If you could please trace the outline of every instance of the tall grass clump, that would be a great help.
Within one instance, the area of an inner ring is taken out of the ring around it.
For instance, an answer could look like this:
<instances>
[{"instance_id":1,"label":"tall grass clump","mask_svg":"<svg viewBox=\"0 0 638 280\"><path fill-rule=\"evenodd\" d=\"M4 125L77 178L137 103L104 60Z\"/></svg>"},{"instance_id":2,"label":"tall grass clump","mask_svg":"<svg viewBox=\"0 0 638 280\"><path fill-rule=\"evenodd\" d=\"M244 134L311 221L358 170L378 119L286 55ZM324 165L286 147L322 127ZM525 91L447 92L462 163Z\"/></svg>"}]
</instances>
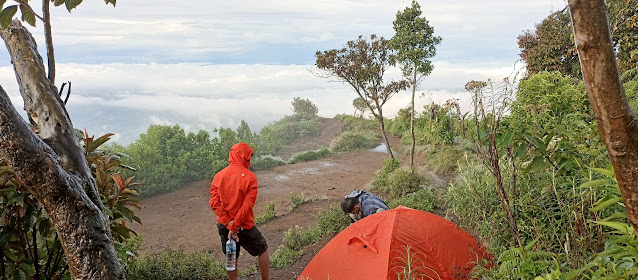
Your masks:
<instances>
[{"instance_id":1,"label":"tall grass clump","mask_svg":"<svg viewBox=\"0 0 638 280\"><path fill-rule=\"evenodd\" d=\"M265 211L262 215L255 217L255 224L259 225L267 222L275 218L276 216L275 204L271 200L265 207Z\"/></svg>"},{"instance_id":2,"label":"tall grass clump","mask_svg":"<svg viewBox=\"0 0 638 280\"><path fill-rule=\"evenodd\" d=\"M389 183L388 181L390 173L396 169L400 167L400 161L396 158L391 159L384 159L382 166L380 171L376 173L371 183L376 189L382 190L386 190Z\"/></svg>"},{"instance_id":3,"label":"tall grass clump","mask_svg":"<svg viewBox=\"0 0 638 280\"><path fill-rule=\"evenodd\" d=\"M326 236L334 233L339 232L346 228L350 222L349 216L343 213L339 205L335 205L328 208L328 209L317 214L317 224L316 226L322 234L322 236Z\"/></svg>"},{"instance_id":4,"label":"tall grass clump","mask_svg":"<svg viewBox=\"0 0 638 280\"><path fill-rule=\"evenodd\" d=\"M310 161L322 158L331 154L330 150L326 147L316 150L302 152L294 154L288 161L289 164L294 164L296 163Z\"/></svg>"},{"instance_id":5,"label":"tall grass clump","mask_svg":"<svg viewBox=\"0 0 638 280\"><path fill-rule=\"evenodd\" d=\"M341 133L334 142L331 143L331 150L334 152L344 152L353 150L358 149L370 149L375 147L379 145L380 141L380 136L372 131L368 130L354 129L356 130L348 130Z\"/></svg>"},{"instance_id":6,"label":"tall grass clump","mask_svg":"<svg viewBox=\"0 0 638 280\"><path fill-rule=\"evenodd\" d=\"M304 247L317 242L321 239L344 229L349 225L349 217L343 213L338 205L333 205L326 210L317 214L317 224L313 227L305 229L296 225L284 233L282 244L273 254L270 259L271 266L279 268L283 268L293 263L303 252Z\"/></svg>"},{"instance_id":7,"label":"tall grass clump","mask_svg":"<svg viewBox=\"0 0 638 280\"><path fill-rule=\"evenodd\" d=\"M251 164L250 169L254 171L263 170L269 170L274 168L280 165L285 165L287 161L285 161L279 157L275 157L271 155L262 155L264 156L255 157L251 159Z\"/></svg>"},{"instance_id":8,"label":"tall grass clump","mask_svg":"<svg viewBox=\"0 0 638 280\"><path fill-rule=\"evenodd\" d=\"M204 252L190 253L185 253L181 247L177 250L173 250L168 248L158 254L150 255L141 259L134 258L129 260L127 264L128 279L135 280L137 279L142 280L150 279L159 280L184 280L199 279L203 280L218 279L226 279L226 274L222 263L215 261L214 256Z\"/></svg>"},{"instance_id":9,"label":"tall grass clump","mask_svg":"<svg viewBox=\"0 0 638 280\"><path fill-rule=\"evenodd\" d=\"M294 209L298 206L306 203L315 201L316 200L315 198L307 197L303 192L300 194L295 194L294 192L290 192L291 206L292 209Z\"/></svg>"},{"instance_id":10,"label":"tall grass clump","mask_svg":"<svg viewBox=\"0 0 638 280\"><path fill-rule=\"evenodd\" d=\"M280 245L270 257L270 266L280 269L284 268L289 266L303 254L303 250L295 250L290 248L283 245Z\"/></svg>"},{"instance_id":11,"label":"tall grass clump","mask_svg":"<svg viewBox=\"0 0 638 280\"><path fill-rule=\"evenodd\" d=\"M431 192L433 191L423 188L421 188L416 191L407 195L397 198L388 200L388 205L391 209L395 208L400 205L411 208L428 212L431 212L435 207L439 206L437 202L437 197Z\"/></svg>"},{"instance_id":12,"label":"tall grass clump","mask_svg":"<svg viewBox=\"0 0 638 280\"><path fill-rule=\"evenodd\" d=\"M470 157L474 157L473 152L474 147L472 143L461 138L456 138L454 145L427 145L424 150L419 151L427 160L429 168L437 174L452 175L457 173L460 164L465 164L466 162L463 155L469 155Z\"/></svg>"},{"instance_id":13,"label":"tall grass clump","mask_svg":"<svg viewBox=\"0 0 638 280\"><path fill-rule=\"evenodd\" d=\"M407 167L402 168L398 168L394 170L388 175L387 186L391 198L398 198L414 192L420 189L424 185L428 183L425 177L421 174Z\"/></svg>"},{"instance_id":14,"label":"tall grass clump","mask_svg":"<svg viewBox=\"0 0 638 280\"><path fill-rule=\"evenodd\" d=\"M264 127L260 133L260 147L264 153L269 153L274 154L286 145L290 143L294 140L303 137L317 135L320 133L322 126L321 120L317 118L307 119L306 114L294 114L290 116L286 116L280 120Z\"/></svg>"},{"instance_id":15,"label":"tall grass clump","mask_svg":"<svg viewBox=\"0 0 638 280\"><path fill-rule=\"evenodd\" d=\"M334 117L343 122L346 128L352 129L359 129L363 130L374 131L378 130L379 126L379 122L375 119L371 118L355 117L350 115L344 114L339 114Z\"/></svg>"}]
</instances>

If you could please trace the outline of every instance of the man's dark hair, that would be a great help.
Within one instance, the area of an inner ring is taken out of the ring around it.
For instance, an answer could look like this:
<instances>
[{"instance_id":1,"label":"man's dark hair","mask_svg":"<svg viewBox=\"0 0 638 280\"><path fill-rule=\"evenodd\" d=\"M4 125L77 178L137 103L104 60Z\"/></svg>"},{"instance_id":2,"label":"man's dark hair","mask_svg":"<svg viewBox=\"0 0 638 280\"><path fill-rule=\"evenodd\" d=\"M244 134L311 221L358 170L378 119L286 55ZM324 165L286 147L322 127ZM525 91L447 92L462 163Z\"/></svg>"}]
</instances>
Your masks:
<instances>
[{"instance_id":1,"label":"man's dark hair","mask_svg":"<svg viewBox=\"0 0 638 280\"><path fill-rule=\"evenodd\" d=\"M357 197L353 197L351 198L345 198L341 203L341 209L346 213L351 213L351 212L358 203L359 205L359 198Z\"/></svg>"}]
</instances>

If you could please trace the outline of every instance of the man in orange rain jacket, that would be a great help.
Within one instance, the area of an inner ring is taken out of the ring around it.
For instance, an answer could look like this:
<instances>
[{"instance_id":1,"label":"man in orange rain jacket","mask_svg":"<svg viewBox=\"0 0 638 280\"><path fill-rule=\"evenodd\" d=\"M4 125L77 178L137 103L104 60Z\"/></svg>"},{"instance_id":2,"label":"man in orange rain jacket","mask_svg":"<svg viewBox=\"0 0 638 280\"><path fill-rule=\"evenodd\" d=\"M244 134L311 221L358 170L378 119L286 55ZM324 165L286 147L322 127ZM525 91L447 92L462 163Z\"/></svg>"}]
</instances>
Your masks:
<instances>
[{"instance_id":1,"label":"man in orange rain jacket","mask_svg":"<svg viewBox=\"0 0 638 280\"><path fill-rule=\"evenodd\" d=\"M229 155L229 165L214 176L210 191L211 197L209 202L213 211L217 216L217 226L221 241L223 253L225 252L226 243L231 237L237 241L237 257L239 257L240 246L253 256L258 256L258 265L262 280L269 279L269 261L268 246L264 237L255 225L253 209L257 196L258 185L256 175L248 169L253 152L252 148L244 143L238 143L231 148ZM228 278L232 280L238 279L237 265L235 270L227 272Z\"/></svg>"}]
</instances>

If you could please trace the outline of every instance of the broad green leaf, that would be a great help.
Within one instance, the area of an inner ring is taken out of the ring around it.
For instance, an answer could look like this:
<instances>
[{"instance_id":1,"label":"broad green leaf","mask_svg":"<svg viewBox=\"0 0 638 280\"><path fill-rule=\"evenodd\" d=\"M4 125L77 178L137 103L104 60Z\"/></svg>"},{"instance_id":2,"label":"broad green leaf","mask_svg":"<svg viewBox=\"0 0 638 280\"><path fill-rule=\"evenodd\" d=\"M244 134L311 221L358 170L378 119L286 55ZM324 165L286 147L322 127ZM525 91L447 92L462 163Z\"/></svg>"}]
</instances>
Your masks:
<instances>
[{"instance_id":1,"label":"broad green leaf","mask_svg":"<svg viewBox=\"0 0 638 280\"><path fill-rule=\"evenodd\" d=\"M19 269L17 270L16 271L15 279L20 280L26 280L27 278L27 276L24 271L23 271Z\"/></svg>"},{"instance_id":2,"label":"broad green leaf","mask_svg":"<svg viewBox=\"0 0 638 280\"><path fill-rule=\"evenodd\" d=\"M531 249L537 242L539 238L536 238L536 239L532 241L526 245L525 246L524 248L525 250L526 251L532 250Z\"/></svg>"},{"instance_id":3,"label":"broad green leaf","mask_svg":"<svg viewBox=\"0 0 638 280\"><path fill-rule=\"evenodd\" d=\"M533 137L533 142L537 149L541 151L542 153L546 152L546 149L547 147L542 139L535 137Z\"/></svg>"},{"instance_id":4,"label":"broad green leaf","mask_svg":"<svg viewBox=\"0 0 638 280\"><path fill-rule=\"evenodd\" d=\"M627 214L626 212L622 212L616 211L611 215L603 219L603 221L612 221L618 219L625 219L627 218Z\"/></svg>"},{"instance_id":5,"label":"broad green leaf","mask_svg":"<svg viewBox=\"0 0 638 280\"><path fill-rule=\"evenodd\" d=\"M82 0L65 0L64 2L68 11L71 12L71 10L75 8L80 4L82 3Z\"/></svg>"},{"instance_id":6,"label":"broad green leaf","mask_svg":"<svg viewBox=\"0 0 638 280\"><path fill-rule=\"evenodd\" d=\"M109 133L100 137L94 141L93 142L90 146L86 148L88 152L91 152L98 148L100 146L107 141L111 139L109 138L115 134Z\"/></svg>"},{"instance_id":7,"label":"broad green leaf","mask_svg":"<svg viewBox=\"0 0 638 280\"><path fill-rule=\"evenodd\" d=\"M611 184L610 180L608 179L596 179L598 180L594 180L583 183L579 188L587 188L594 187L603 186Z\"/></svg>"},{"instance_id":8,"label":"broad green leaf","mask_svg":"<svg viewBox=\"0 0 638 280\"><path fill-rule=\"evenodd\" d=\"M35 15L31 9L31 8L27 6L24 4L20 4L20 9L22 16L21 15L21 20L28 23L29 24L34 27L36 26L36 19Z\"/></svg>"},{"instance_id":9,"label":"broad green leaf","mask_svg":"<svg viewBox=\"0 0 638 280\"><path fill-rule=\"evenodd\" d=\"M589 168L592 170L596 172L611 178L615 178L615 174L613 170L598 168Z\"/></svg>"},{"instance_id":10,"label":"broad green leaf","mask_svg":"<svg viewBox=\"0 0 638 280\"><path fill-rule=\"evenodd\" d=\"M65 0L52 0L52 2L53 2L55 6L59 6L65 3Z\"/></svg>"},{"instance_id":11,"label":"broad green leaf","mask_svg":"<svg viewBox=\"0 0 638 280\"><path fill-rule=\"evenodd\" d=\"M529 167L532 170L536 170L541 168L545 166L545 158L542 156L536 156L532 161L532 162Z\"/></svg>"},{"instance_id":12,"label":"broad green leaf","mask_svg":"<svg viewBox=\"0 0 638 280\"><path fill-rule=\"evenodd\" d=\"M3 29L5 29L10 25L14 15L15 15L18 9L18 5L13 5L5 8L0 12L0 25L1 25Z\"/></svg>"},{"instance_id":13,"label":"broad green leaf","mask_svg":"<svg viewBox=\"0 0 638 280\"><path fill-rule=\"evenodd\" d=\"M25 273L27 277L31 277L31 276L35 275L36 272L34 267L31 265L26 263L22 263L20 266L20 267Z\"/></svg>"},{"instance_id":14,"label":"broad green leaf","mask_svg":"<svg viewBox=\"0 0 638 280\"><path fill-rule=\"evenodd\" d=\"M629 234L633 231L629 225L625 223L616 222L598 221L591 221L594 223L609 227L617 230L625 234Z\"/></svg>"},{"instance_id":15,"label":"broad green leaf","mask_svg":"<svg viewBox=\"0 0 638 280\"><path fill-rule=\"evenodd\" d=\"M6 2L6 0L0 0L0 8L2 8Z\"/></svg>"},{"instance_id":16,"label":"broad green leaf","mask_svg":"<svg viewBox=\"0 0 638 280\"><path fill-rule=\"evenodd\" d=\"M510 145L514 135L514 131L510 131L503 135L502 136L501 141L502 139L502 145L506 147Z\"/></svg>"},{"instance_id":17,"label":"broad green leaf","mask_svg":"<svg viewBox=\"0 0 638 280\"><path fill-rule=\"evenodd\" d=\"M590 211L595 212L597 212L601 210L616 204L618 202L623 200L623 198L621 197L616 197L609 199L596 204L596 206L590 209Z\"/></svg>"},{"instance_id":18,"label":"broad green leaf","mask_svg":"<svg viewBox=\"0 0 638 280\"><path fill-rule=\"evenodd\" d=\"M107 4L111 4L115 7L116 4L116 0L105 0L106 5Z\"/></svg>"},{"instance_id":19,"label":"broad green leaf","mask_svg":"<svg viewBox=\"0 0 638 280\"><path fill-rule=\"evenodd\" d=\"M560 278L562 280L571 280L576 278L576 277L581 275L585 270L590 269L590 268L595 266L596 265L590 263L578 269L567 272L561 275Z\"/></svg>"},{"instance_id":20,"label":"broad green leaf","mask_svg":"<svg viewBox=\"0 0 638 280\"><path fill-rule=\"evenodd\" d=\"M519 158L524 154L528 147L528 144L525 142L518 146L518 148L515 154L515 157L518 158Z\"/></svg>"}]
</instances>

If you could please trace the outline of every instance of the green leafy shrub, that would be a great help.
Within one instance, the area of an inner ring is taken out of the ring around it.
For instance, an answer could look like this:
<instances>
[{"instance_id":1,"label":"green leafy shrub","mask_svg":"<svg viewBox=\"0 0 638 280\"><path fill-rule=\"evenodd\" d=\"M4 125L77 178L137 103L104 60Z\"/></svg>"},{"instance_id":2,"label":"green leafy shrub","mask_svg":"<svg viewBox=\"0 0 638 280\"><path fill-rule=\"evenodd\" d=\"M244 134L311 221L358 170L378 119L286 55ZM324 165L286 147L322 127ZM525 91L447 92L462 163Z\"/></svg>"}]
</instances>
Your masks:
<instances>
[{"instance_id":1,"label":"green leafy shrub","mask_svg":"<svg viewBox=\"0 0 638 280\"><path fill-rule=\"evenodd\" d=\"M323 211L317 214L317 223L316 228L321 232L322 236L326 236L334 233L339 232L346 228L350 223L350 219L348 215L344 214L339 205L334 205Z\"/></svg>"},{"instance_id":2,"label":"green leafy shrub","mask_svg":"<svg viewBox=\"0 0 638 280\"><path fill-rule=\"evenodd\" d=\"M388 179L388 189L390 193L390 198L398 198L414 192L421 188L419 187L427 183L426 178L421 174L413 170L408 167L404 168L400 168L396 169L389 174Z\"/></svg>"},{"instance_id":3,"label":"green leafy shrub","mask_svg":"<svg viewBox=\"0 0 638 280\"><path fill-rule=\"evenodd\" d=\"M308 151L297 153L292 156L288 161L289 164L294 164L296 163L310 161L322 158L331 154L330 150L325 147L318 150Z\"/></svg>"},{"instance_id":4,"label":"green leafy shrub","mask_svg":"<svg viewBox=\"0 0 638 280\"><path fill-rule=\"evenodd\" d=\"M297 225L286 231L284 234L282 242L284 246L294 250L301 250L305 246L309 245L316 242L322 237L320 232L316 227L307 229L305 229Z\"/></svg>"},{"instance_id":5,"label":"green leafy shrub","mask_svg":"<svg viewBox=\"0 0 638 280\"><path fill-rule=\"evenodd\" d=\"M394 199L392 199L388 202L388 206L392 209L400 205L407 207L424 211L431 212L434 208L438 206L437 203L436 198L431 190L421 188L415 192L409 194L405 196Z\"/></svg>"},{"instance_id":6,"label":"green leafy shrub","mask_svg":"<svg viewBox=\"0 0 638 280\"><path fill-rule=\"evenodd\" d=\"M542 276L542 279L572 279L579 276L583 279L635 279L638 272L638 238L632 225L628 223L627 214L622 195L618 186L613 169L607 169L591 168L596 172L602 174L604 178L592 180L581 185L581 188L587 189L592 188L601 191L606 195L597 201L591 211L599 213L604 219L590 222L605 227L610 232L606 241L604 250L595 255L590 262L578 268L572 270L557 265L557 268Z\"/></svg>"},{"instance_id":7,"label":"green leafy shrub","mask_svg":"<svg viewBox=\"0 0 638 280\"><path fill-rule=\"evenodd\" d=\"M280 245L274 253L270 257L270 266L281 269L286 267L292 264L296 260L303 254L303 250L295 250L290 248L283 245Z\"/></svg>"},{"instance_id":8,"label":"green leafy shrub","mask_svg":"<svg viewBox=\"0 0 638 280\"><path fill-rule=\"evenodd\" d=\"M259 151L265 154L268 153L275 154L282 148L290 143L294 140L304 136L312 135L316 135L320 132L322 125L320 119L316 118L310 119L306 119L305 116L299 114L295 114L291 116L285 116L280 120L264 127L261 131L259 137L260 138Z\"/></svg>"},{"instance_id":9,"label":"green leafy shrub","mask_svg":"<svg viewBox=\"0 0 638 280\"><path fill-rule=\"evenodd\" d=\"M474 157L472 152L474 148L473 144L465 140L459 140L459 141L453 145L448 145L428 146L427 151L422 152L427 159L429 168L437 174L442 174L449 175L456 173L459 167L459 164L463 164L467 161L462 156L467 155Z\"/></svg>"},{"instance_id":10,"label":"green leafy shrub","mask_svg":"<svg viewBox=\"0 0 638 280\"><path fill-rule=\"evenodd\" d=\"M345 114L339 114L334 117L339 119L343 122L346 127L352 130L377 131L379 127L379 122L375 119L369 118L357 117Z\"/></svg>"},{"instance_id":11,"label":"green leafy shrub","mask_svg":"<svg viewBox=\"0 0 638 280\"><path fill-rule=\"evenodd\" d=\"M276 216L275 204L271 200L265 207L265 211L262 215L255 217L255 224L259 225L267 222L275 218Z\"/></svg>"},{"instance_id":12,"label":"green leafy shrub","mask_svg":"<svg viewBox=\"0 0 638 280\"><path fill-rule=\"evenodd\" d=\"M315 136L320 134L322 128L322 124L320 122L313 120L303 120L299 122L299 123L297 131L298 138L300 138L310 136Z\"/></svg>"},{"instance_id":13,"label":"green leafy shrub","mask_svg":"<svg viewBox=\"0 0 638 280\"><path fill-rule=\"evenodd\" d=\"M400 166L400 161L396 158L392 159L384 159L382 166L380 171L376 173L371 183L376 189L383 190L387 190L389 184L388 180L390 173L396 169Z\"/></svg>"},{"instance_id":14,"label":"green leafy shrub","mask_svg":"<svg viewBox=\"0 0 638 280\"><path fill-rule=\"evenodd\" d=\"M274 168L280 165L282 165L286 164L286 161L285 161L279 157L275 157L271 155L264 155L262 156L254 157L251 159L251 163L250 170L256 171L261 170L269 170Z\"/></svg>"},{"instance_id":15,"label":"green leafy shrub","mask_svg":"<svg viewBox=\"0 0 638 280\"><path fill-rule=\"evenodd\" d=\"M144 280L148 279L161 280L180 280L200 279L204 280L217 279L226 279L225 269L222 263L216 261L213 255L204 252L190 253L185 253L181 247L177 250L173 250L168 248L158 254L150 255L141 259L136 258L129 260L127 266L128 278L133 280L137 279Z\"/></svg>"},{"instance_id":16,"label":"green leafy shrub","mask_svg":"<svg viewBox=\"0 0 638 280\"><path fill-rule=\"evenodd\" d=\"M533 279L540 274L548 272L555 263L556 254L549 252L535 250L531 250L539 239L537 239L524 246L524 248L512 247L500 254L497 258L496 266L492 270L487 270L485 275L483 275L483 279Z\"/></svg>"},{"instance_id":17,"label":"green leafy shrub","mask_svg":"<svg viewBox=\"0 0 638 280\"><path fill-rule=\"evenodd\" d=\"M218 171L226 165L230 147L225 147L236 143L236 133L231 130L221 129L219 133L225 143L220 140L212 141L209 134L203 130L196 134L192 133L186 134L179 125L171 126L151 125L145 133L140 135L139 139L118 151L130 156L130 158L123 159L124 163L137 169L135 175L140 184L137 188L141 197L146 197L175 190L183 186L185 182L210 178L213 171ZM132 173L124 173L128 176L132 176Z\"/></svg>"},{"instance_id":18,"label":"green leafy shrub","mask_svg":"<svg viewBox=\"0 0 638 280\"><path fill-rule=\"evenodd\" d=\"M335 152L343 152L358 149L368 149L373 148L379 145L380 141L380 137L379 135L367 130L348 130L341 133L334 142L331 143L331 150Z\"/></svg>"},{"instance_id":19,"label":"green leafy shrub","mask_svg":"<svg viewBox=\"0 0 638 280\"><path fill-rule=\"evenodd\" d=\"M307 202L312 202L316 200L315 198L307 197L303 192L300 194L299 195L294 193L295 192L290 192L291 206L292 210L293 209L302 204L309 203Z\"/></svg>"},{"instance_id":20,"label":"green leafy shrub","mask_svg":"<svg viewBox=\"0 0 638 280\"><path fill-rule=\"evenodd\" d=\"M338 205L334 205L323 211L317 214L317 224L313 227L306 229L296 225L284 233L282 244L273 254L270 260L272 266L279 268L283 268L291 264L303 253L303 248L320 240L320 239L342 230L349 225L349 217L343 213Z\"/></svg>"}]
</instances>

